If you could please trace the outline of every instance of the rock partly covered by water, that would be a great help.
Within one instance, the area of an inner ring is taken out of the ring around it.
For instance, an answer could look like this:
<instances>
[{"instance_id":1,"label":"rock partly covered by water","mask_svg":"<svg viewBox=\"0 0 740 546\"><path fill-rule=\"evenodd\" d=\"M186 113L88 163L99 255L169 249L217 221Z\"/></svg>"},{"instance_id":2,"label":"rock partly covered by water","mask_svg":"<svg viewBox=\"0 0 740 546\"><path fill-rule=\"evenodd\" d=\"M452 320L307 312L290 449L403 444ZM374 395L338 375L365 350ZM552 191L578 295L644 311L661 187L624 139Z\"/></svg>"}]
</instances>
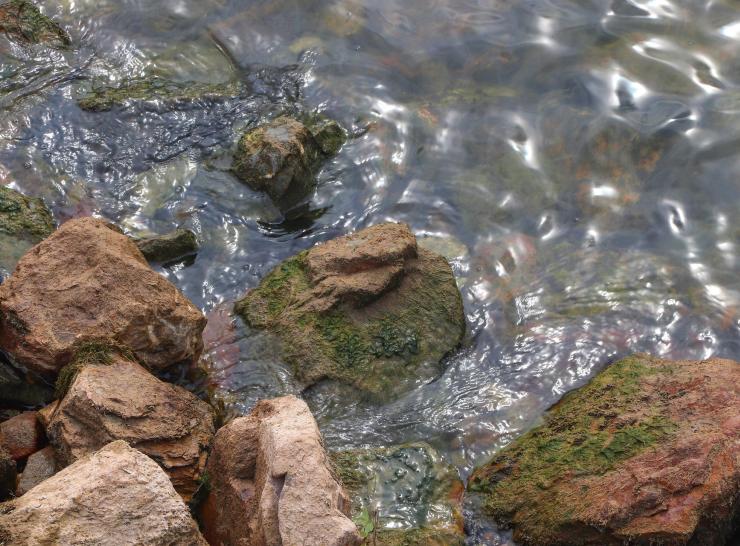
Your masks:
<instances>
[{"instance_id":1,"label":"rock partly covered by water","mask_svg":"<svg viewBox=\"0 0 740 546\"><path fill-rule=\"evenodd\" d=\"M0 270L12 271L18 259L32 246L51 234L55 228L54 220L50 212L41 199L27 197L7 187L0 186Z\"/></svg>"},{"instance_id":2,"label":"rock partly covered by water","mask_svg":"<svg viewBox=\"0 0 740 546\"><path fill-rule=\"evenodd\" d=\"M42 412L47 419L46 428L48 437L55 450L58 462L64 467L115 440L124 440L159 463L168 474L175 488L186 500L190 499L197 488L206 463L207 451L214 434L214 417L210 406L185 389L159 380L138 364L110 350L94 346L78 356L64 371L60 378L69 381L69 387L63 399Z\"/></svg>"},{"instance_id":3,"label":"rock partly covered by water","mask_svg":"<svg viewBox=\"0 0 740 546\"><path fill-rule=\"evenodd\" d=\"M180 228L169 233L162 235L143 238L134 240L137 246L144 256L149 262L160 263L164 263L173 262L196 254L198 250L198 243L196 235L191 230Z\"/></svg>"},{"instance_id":4,"label":"rock partly covered by water","mask_svg":"<svg viewBox=\"0 0 740 546\"><path fill-rule=\"evenodd\" d=\"M201 312L170 283L151 269L141 253L129 238L113 229L104 221L92 218L82 218L67 222L52 235L29 251L19 262L13 275L0 286L0 346L21 364L34 371L52 376L69 363L79 345L95 340L111 340L130 348L141 363L152 369L162 369L178 364L196 361L202 350L201 334L206 321Z\"/></svg>"},{"instance_id":5,"label":"rock partly covered by water","mask_svg":"<svg viewBox=\"0 0 740 546\"><path fill-rule=\"evenodd\" d=\"M66 47L70 45L71 41L67 33L55 22L41 13L33 3L27 0L9 0L0 4L0 30L16 41L28 44L43 44L54 47Z\"/></svg>"},{"instance_id":6,"label":"rock partly covered by water","mask_svg":"<svg viewBox=\"0 0 740 546\"><path fill-rule=\"evenodd\" d=\"M392 394L406 387L410 381L437 376L441 359L461 343L466 328L461 297L449 264L443 257L417 246L415 237L405 224L385 223L321 244L282 263L236 305L235 309L250 326L270 330L281 340L286 361L292 365L297 378L308 386L325 379L339 380L374 394Z\"/></svg>"},{"instance_id":7,"label":"rock partly covered by water","mask_svg":"<svg viewBox=\"0 0 740 546\"><path fill-rule=\"evenodd\" d=\"M285 210L297 204L308 196L315 189L316 183L314 175L322 159L337 152L344 141L344 132L336 122L324 120L318 121L310 127L292 118L284 116L246 132L239 141L232 166L233 172L253 189L267 193L276 205Z\"/></svg>"},{"instance_id":8,"label":"rock partly covered by water","mask_svg":"<svg viewBox=\"0 0 740 546\"><path fill-rule=\"evenodd\" d=\"M725 544L738 520L740 497L740 364L729 360L669 361L638 355L612 364L586 386L566 396L547 413L544 423L518 439L472 476L468 489L484 496L484 509L502 525L514 527L514 539L526 545L589 545L656 544L713 546Z\"/></svg>"},{"instance_id":9,"label":"rock partly covered by water","mask_svg":"<svg viewBox=\"0 0 740 546\"><path fill-rule=\"evenodd\" d=\"M352 504L352 516L361 533L367 537L369 543L379 546L399 546L409 544L422 544L430 546L462 546L465 540L462 511L462 499L464 487L455 468L447 464L431 446L423 442L386 448L332 452L331 457L343 485L351 496Z\"/></svg>"},{"instance_id":10,"label":"rock partly covered by water","mask_svg":"<svg viewBox=\"0 0 740 546\"><path fill-rule=\"evenodd\" d=\"M164 546L207 546L187 508L160 467L147 456L129 446L123 441L116 441L49 478L19 498L0 506L0 541L19 546L50 544L62 546L102 544Z\"/></svg>"},{"instance_id":11,"label":"rock partly covered by water","mask_svg":"<svg viewBox=\"0 0 740 546\"><path fill-rule=\"evenodd\" d=\"M347 546L361 544L361 539L348 515L350 506L345 493L332 474L317 425L306 404L292 395L280 398L260 401L248 416L237 418L218 431L208 464L210 492L203 507L204 534L211 544L226 544L248 546L319 544L323 546Z\"/></svg>"}]
</instances>

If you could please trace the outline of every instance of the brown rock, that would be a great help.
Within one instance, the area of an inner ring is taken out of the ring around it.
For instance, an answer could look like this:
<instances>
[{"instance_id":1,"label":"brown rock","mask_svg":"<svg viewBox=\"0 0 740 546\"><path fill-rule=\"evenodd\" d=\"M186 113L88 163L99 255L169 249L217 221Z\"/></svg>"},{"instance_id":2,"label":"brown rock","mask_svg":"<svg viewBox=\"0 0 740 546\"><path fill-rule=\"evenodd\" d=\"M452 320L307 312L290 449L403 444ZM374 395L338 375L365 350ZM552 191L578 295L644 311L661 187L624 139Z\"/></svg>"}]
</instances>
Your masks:
<instances>
[{"instance_id":1,"label":"brown rock","mask_svg":"<svg viewBox=\"0 0 740 546\"><path fill-rule=\"evenodd\" d=\"M170 283L151 269L134 243L99 219L81 218L66 222L52 235L29 251L19 262L13 275L0 286L0 345L20 363L32 370L48 375L54 375L72 359L77 345L93 340L110 339L131 348L142 363L153 369L161 369L180 363L196 362L202 350L201 333L205 324L203 314Z\"/></svg>"},{"instance_id":2,"label":"brown rock","mask_svg":"<svg viewBox=\"0 0 740 546\"><path fill-rule=\"evenodd\" d=\"M586 386L570 394L549 411L543 424L518 439L472 476L469 487L472 492L484 494L486 510L502 524L514 527L514 539L526 545L689 545L718 546L726 544L740 516L740 364L729 360L669 361L638 355L612 364Z\"/></svg>"},{"instance_id":3,"label":"brown rock","mask_svg":"<svg viewBox=\"0 0 740 546\"><path fill-rule=\"evenodd\" d=\"M211 489L203 511L205 535L212 545L253 546L273 545L294 546L306 544L328 546L358 545L362 542L353 522L347 517L350 508L348 498L330 470L317 425L305 403L293 395L259 402L250 415L236 419L217 432L208 466Z\"/></svg>"},{"instance_id":4,"label":"brown rock","mask_svg":"<svg viewBox=\"0 0 740 546\"><path fill-rule=\"evenodd\" d=\"M55 474L56 470L56 464L53 447L47 446L29 457L19 480L16 492L16 496L21 496L43 481Z\"/></svg>"},{"instance_id":5,"label":"brown rock","mask_svg":"<svg viewBox=\"0 0 740 546\"><path fill-rule=\"evenodd\" d=\"M65 396L58 405L44 414L48 416L47 435L55 449L59 464L65 466L87 455L114 440L122 439L159 463L168 474L175 488L188 501L196 489L206 461L208 447L214 434L213 413L210 406L183 388L161 381L137 364L114 354L108 363L86 365L78 373Z\"/></svg>"},{"instance_id":6,"label":"brown rock","mask_svg":"<svg viewBox=\"0 0 740 546\"><path fill-rule=\"evenodd\" d=\"M62 470L21 497L0 506L0 535L7 543L16 546L36 546L45 545L66 546L130 545L165 546L207 546L182 499L176 493L166 474L149 458L120 440L109 444L97 452Z\"/></svg>"},{"instance_id":7,"label":"brown rock","mask_svg":"<svg viewBox=\"0 0 740 546\"><path fill-rule=\"evenodd\" d=\"M33 411L27 411L13 417L1 423L0 424L0 447L4 448L11 456L16 461L23 460L42 448L45 442L45 437L43 429L37 418L37 412Z\"/></svg>"}]
</instances>

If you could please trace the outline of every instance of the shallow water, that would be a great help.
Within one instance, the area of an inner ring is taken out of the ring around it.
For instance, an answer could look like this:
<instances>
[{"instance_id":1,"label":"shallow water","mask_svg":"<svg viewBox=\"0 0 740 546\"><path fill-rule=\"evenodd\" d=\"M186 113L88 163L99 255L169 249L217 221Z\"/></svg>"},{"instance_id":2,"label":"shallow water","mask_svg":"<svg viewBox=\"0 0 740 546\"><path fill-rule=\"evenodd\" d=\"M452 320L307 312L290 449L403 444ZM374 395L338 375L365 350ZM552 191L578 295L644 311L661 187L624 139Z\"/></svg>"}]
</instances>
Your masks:
<instances>
[{"instance_id":1,"label":"shallow water","mask_svg":"<svg viewBox=\"0 0 740 546\"><path fill-rule=\"evenodd\" d=\"M638 350L674 358L740 357L740 281L737 277L740 200L740 10L736 1L612 0L608 1L380 0L292 1L178 0L140 1L44 0L39 5L69 31L75 45L71 51L23 48L0 36L0 182L47 200L59 221L93 213L114 220L131 233L164 232L181 225L197 231L203 246L194 264L168 267L161 271L211 317L207 349L215 382L230 411L245 412L258 397L298 391L273 344L226 314L231 304L281 260L328 238L386 220L407 221L422 242L449 257L464 295L469 330L463 349L451 356L441 377L382 407L346 391L325 385L307 394L330 448L381 445L420 440L433 444L463 475L537 420L548 406L616 358ZM355 137L321 170L318 192L300 217L284 220L265 198L249 189L227 172L228 156L240 130L282 111L320 110L340 121ZM153 75L179 82L247 82L250 92L240 97L175 106L153 100L98 114L81 111L75 98L91 87Z\"/></svg>"}]
</instances>

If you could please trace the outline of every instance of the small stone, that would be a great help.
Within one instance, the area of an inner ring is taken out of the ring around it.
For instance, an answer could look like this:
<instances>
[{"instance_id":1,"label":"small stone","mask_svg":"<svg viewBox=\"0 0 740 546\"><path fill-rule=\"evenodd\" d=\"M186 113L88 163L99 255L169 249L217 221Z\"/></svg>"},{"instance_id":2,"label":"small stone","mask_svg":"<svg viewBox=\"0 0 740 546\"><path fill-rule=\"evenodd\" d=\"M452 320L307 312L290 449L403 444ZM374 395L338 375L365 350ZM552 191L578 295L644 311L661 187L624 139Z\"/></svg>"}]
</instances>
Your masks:
<instances>
[{"instance_id":1,"label":"small stone","mask_svg":"<svg viewBox=\"0 0 740 546\"><path fill-rule=\"evenodd\" d=\"M22 461L42 448L45 443L45 436L42 428L37 418L37 412L33 411L28 411L20 414L0 423L0 446L8 452L15 461Z\"/></svg>"},{"instance_id":2,"label":"small stone","mask_svg":"<svg viewBox=\"0 0 740 546\"><path fill-rule=\"evenodd\" d=\"M56 464L53 447L47 446L33 454L27 460L26 465L19 479L16 495L20 496L24 494L40 483L54 475L56 471Z\"/></svg>"},{"instance_id":3,"label":"small stone","mask_svg":"<svg viewBox=\"0 0 740 546\"><path fill-rule=\"evenodd\" d=\"M346 141L346 135L344 131L336 121L324 118L316 120L314 123L309 124L309 128L324 154L328 156L336 155Z\"/></svg>"},{"instance_id":4,"label":"small stone","mask_svg":"<svg viewBox=\"0 0 740 546\"><path fill-rule=\"evenodd\" d=\"M149 262L160 263L171 263L196 254L198 250L198 244L196 236L192 231L181 228L167 234L163 235L139 239L135 239L135 243L144 256Z\"/></svg>"}]
</instances>

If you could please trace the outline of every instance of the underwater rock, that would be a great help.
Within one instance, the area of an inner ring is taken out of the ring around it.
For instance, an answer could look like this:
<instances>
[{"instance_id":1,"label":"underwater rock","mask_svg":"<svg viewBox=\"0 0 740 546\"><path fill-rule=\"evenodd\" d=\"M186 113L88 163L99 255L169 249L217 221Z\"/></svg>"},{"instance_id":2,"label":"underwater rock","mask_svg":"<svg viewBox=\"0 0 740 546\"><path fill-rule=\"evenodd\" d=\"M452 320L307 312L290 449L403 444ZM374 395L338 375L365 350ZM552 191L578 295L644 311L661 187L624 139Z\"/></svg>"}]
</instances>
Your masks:
<instances>
[{"instance_id":1,"label":"underwater rock","mask_svg":"<svg viewBox=\"0 0 740 546\"><path fill-rule=\"evenodd\" d=\"M5 408L17 408L40 407L45 405L53 400L53 391L52 387L38 381L31 382L32 377L24 377L24 374L14 368L2 360L2 355L0 355L0 407Z\"/></svg>"},{"instance_id":2,"label":"underwater rock","mask_svg":"<svg viewBox=\"0 0 740 546\"><path fill-rule=\"evenodd\" d=\"M408 383L439 375L441 359L460 344L465 331L465 321L461 297L449 264L443 257L417 246L415 237L405 224L383 223L317 246L283 262L236 304L235 309L251 327L269 330L281 340L285 361L292 366L297 379L307 387L325 379L338 380L375 395L392 395L408 387Z\"/></svg>"},{"instance_id":3,"label":"underwater rock","mask_svg":"<svg viewBox=\"0 0 740 546\"><path fill-rule=\"evenodd\" d=\"M202 349L201 334L206 321L201 312L170 283L151 269L141 253L129 238L114 230L102 219L80 218L65 223L51 236L28 252L20 261L13 275L0 286L0 344L17 362L38 373L53 376L68 363L81 343L97 340L110 340L130 348L143 365L156 370L197 361Z\"/></svg>"},{"instance_id":4,"label":"underwater rock","mask_svg":"<svg viewBox=\"0 0 740 546\"><path fill-rule=\"evenodd\" d=\"M10 544L21 546L52 544L61 546L84 545L126 545L169 546L174 545L203 546L207 545L183 500L178 496L167 476L157 464L148 457L119 440L111 443L90 456L80 460L44 481L22 496L0 506L0 536Z\"/></svg>"},{"instance_id":5,"label":"underwater rock","mask_svg":"<svg viewBox=\"0 0 740 546\"><path fill-rule=\"evenodd\" d=\"M461 503L464 487L454 467L446 464L432 447L423 442L387 448L334 452L330 454L336 471L352 500L352 516L361 533L368 538L369 543L384 546L411 544L463 546L465 538Z\"/></svg>"},{"instance_id":6,"label":"underwater rock","mask_svg":"<svg viewBox=\"0 0 740 546\"><path fill-rule=\"evenodd\" d=\"M168 108L191 105L196 102L203 101L209 102L220 101L241 97L246 91L246 87L239 82L235 81L214 84L198 82L178 82L157 78L148 78L128 81L116 87L103 87L91 89L78 99L78 104L81 109L92 112L102 112L125 106L135 102L157 102L165 104Z\"/></svg>"},{"instance_id":7,"label":"underwater rock","mask_svg":"<svg viewBox=\"0 0 740 546\"><path fill-rule=\"evenodd\" d=\"M133 239L136 245L149 262L160 263L172 262L196 254L198 250L198 244L196 236L192 231L180 228L172 232L163 235L138 239Z\"/></svg>"},{"instance_id":8,"label":"underwater rock","mask_svg":"<svg viewBox=\"0 0 740 546\"><path fill-rule=\"evenodd\" d=\"M0 500L3 500L11 496L15 490L17 474L17 468L16 463L7 451L0 447ZM0 539L4 538L0 533Z\"/></svg>"},{"instance_id":9,"label":"underwater rock","mask_svg":"<svg viewBox=\"0 0 740 546\"><path fill-rule=\"evenodd\" d=\"M0 4L0 30L16 41L29 44L43 44L59 48L68 47L71 43L70 37L58 24L41 13L32 2L25 0L10 0Z\"/></svg>"},{"instance_id":10,"label":"underwater rock","mask_svg":"<svg viewBox=\"0 0 740 546\"><path fill-rule=\"evenodd\" d=\"M16 491L16 496L21 496L43 481L54 475L56 471L56 464L53 446L48 446L32 454L27 460L26 465L20 477Z\"/></svg>"},{"instance_id":11,"label":"underwater rock","mask_svg":"<svg viewBox=\"0 0 740 546\"><path fill-rule=\"evenodd\" d=\"M60 375L60 381L67 380L69 387L62 400L54 404L52 411L44 411L48 418L47 433L61 467L70 464L114 440L123 440L159 463L167 473L175 488L187 502L197 488L206 461L208 448L214 434L214 416L210 406L185 389L159 380L138 364L111 350L91 345L87 350L79 353L76 358Z\"/></svg>"},{"instance_id":12,"label":"underwater rock","mask_svg":"<svg viewBox=\"0 0 740 546\"><path fill-rule=\"evenodd\" d=\"M217 432L207 467L210 491L202 508L204 533L211 544L225 544L259 546L274 544L286 545L313 544L325 546L358 546L362 541L349 517L349 502L345 493L332 474L317 425L306 404L293 395L260 401L248 416L236 418Z\"/></svg>"},{"instance_id":13,"label":"underwater rock","mask_svg":"<svg viewBox=\"0 0 740 546\"><path fill-rule=\"evenodd\" d=\"M41 199L27 197L7 187L0 186L0 270L12 271L20 257L35 244L51 234L55 228L54 220L49 210Z\"/></svg>"},{"instance_id":14,"label":"underwater rock","mask_svg":"<svg viewBox=\"0 0 740 546\"><path fill-rule=\"evenodd\" d=\"M610 365L587 385L567 395L546 414L544 422L499 452L492 461L475 471L469 483L469 492L484 496L484 510L504 526L514 527L514 539L526 545L645 545L658 543L676 545L700 544L708 546L725 544L738 518L740 482L740 364L729 360L669 361L638 354Z\"/></svg>"},{"instance_id":15,"label":"underwater rock","mask_svg":"<svg viewBox=\"0 0 740 546\"><path fill-rule=\"evenodd\" d=\"M37 418L37 412L33 411L27 411L13 417L1 423L0 424L0 447L7 451L15 461L20 461L24 460L34 453L41 449L45 443L45 437L43 429Z\"/></svg>"},{"instance_id":16,"label":"underwater rock","mask_svg":"<svg viewBox=\"0 0 740 546\"><path fill-rule=\"evenodd\" d=\"M239 141L232 166L234 174L248 184L253 190L266 192L279 208L288 209L296 205L313 191L316 185L314 174L322 159L337 152L344 141L344 133L337 123L329 120L317 121L313 125L315 132L302 123L292 118L284 116L246 132Z\"/></svg>"}]
</instances>

